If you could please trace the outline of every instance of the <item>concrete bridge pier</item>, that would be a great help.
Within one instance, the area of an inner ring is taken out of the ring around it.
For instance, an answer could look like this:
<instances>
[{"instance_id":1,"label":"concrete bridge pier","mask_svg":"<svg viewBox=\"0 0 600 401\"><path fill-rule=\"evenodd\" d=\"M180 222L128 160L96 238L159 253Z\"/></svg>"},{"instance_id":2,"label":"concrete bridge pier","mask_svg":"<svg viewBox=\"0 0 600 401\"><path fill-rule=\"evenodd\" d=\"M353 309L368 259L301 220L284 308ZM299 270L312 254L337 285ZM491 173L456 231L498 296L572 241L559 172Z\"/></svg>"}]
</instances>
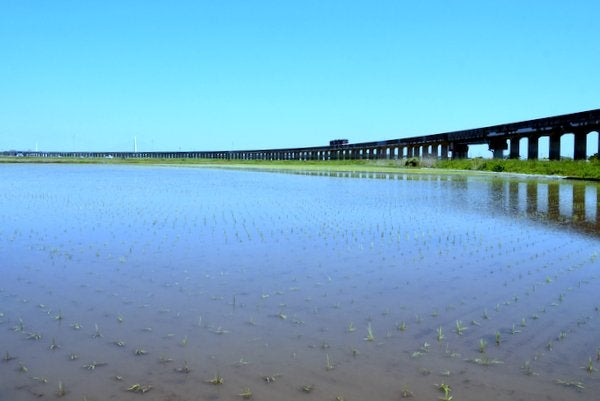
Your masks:
<instances>
[{"instance_id":1,"label":"concrete bridge pier","mask_svg":"<svg viewBox=\"0 0 600 401\"><path fill-rule=\"evenodd\" d=\"M507 141L506 138L495 138L489 141L489 150L493 152L493 158L496 159L502 159L503 157L503 151L507 149L508 149Z\"/></svg>"},{"instance_id":2,"label":"concrete bridge pier","mask_svg":"<svg viewBox=\"0 0 600 401\"><path fill-rule=\"evenodd\" d=\"M519 159L520 157L520 139L522 138L515 137L511 137L510 142L509 158L512 159Z\"/></svg>"},{"instance_id":3,"label":"concrete bridge pier","mask_svg":"<svg viewBox=\"0 0 600 401\"><path fill-rule=\"evenodd\" d=\"M549 136L549 159L552 160L560 160L560 153L561 147L560 142L561 134L559 133L554 133Z\"/></svg>"},{"instance_id":4,"label":"concrete bridge pier","mask_svg":"<svg viewBox=\"0 0 600 401\"><path fill-rule=\"evenodd\" d=\"M448 158L448 154L449 148L448 143L442 143L441 146L441 160L447 160Z\"/></svg>"},{"instance_id":5,"label":"concrete bridge pier","mask_svg":"<svg viewBox=\"0 0 600 401\"><path fill-rule=\"evenodd\" d=\"M450 149L452 152L452 159L464 159L468 157L468 145L460 143L451 143L450 145Z\"/></svg>"},{"instance_id":6,"label":"concrete bridge pier","mask_svg":"<svg viewBox=\"0 0 600 401\"><path fill-rule=\"evenodd\" d=\"M536 160L538 159L539 151L539 141L540 135L529 135L528 138L528 150L527 159L530 160Z\"/></svg>"},{"instance_id":7,"label":"concrete bridge pier","mask_svg":"<svg viewBox=\"0 0 600 401\"><path fill-rule=\"evenodd\" d=\"M574 160L585 160L587 157L587 132L583 130L579 130L574 133Z\"/></svg>"}]
</instances>

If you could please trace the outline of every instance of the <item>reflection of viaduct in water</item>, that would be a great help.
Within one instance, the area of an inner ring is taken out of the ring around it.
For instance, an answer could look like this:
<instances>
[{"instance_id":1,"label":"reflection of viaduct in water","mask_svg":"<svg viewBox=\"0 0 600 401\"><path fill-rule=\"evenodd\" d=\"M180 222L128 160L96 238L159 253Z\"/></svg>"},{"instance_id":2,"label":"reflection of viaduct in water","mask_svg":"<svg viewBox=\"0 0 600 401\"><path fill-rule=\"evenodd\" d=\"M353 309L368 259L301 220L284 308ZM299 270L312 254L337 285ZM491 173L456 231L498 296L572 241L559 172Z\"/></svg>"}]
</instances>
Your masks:
<instances>
[{"instance_id":1,"label":"reflection of viaduct in water","mask_svg":"<svg viewBox=\"0 0 600 401\"><path fill-rule=\"evenodd\" d=\"M511 179L493 178L489 181L478 177L474 177L451 175L431 175L386 173L300 171L294 173L299 174L351 178L366 178L396 180L434 181L456 186L467 193L472 190L477 192L478 196L470 196L466 195L459 200L452 200L452 207L461 207L473 210L485 208L489 213L501 213L513 216L523 216L539 222L545 222L566 227L588 234L600 236L600 185L594 183L566 180L550 180L540 181L536 179ZM486 194L481 185L488 185L489 189Z\"/></svg>"},{"instance_id":2,"label":"reflection of viaduct in water","mask_svg":"<svg viewBox=\"0 0 600 401\"><path fill-rule=\"evenodd\" d=\"M548 138L548 153L551 160L560 159L561 149L561 137L566 134L573 135L573 159L586 159L587 151L587 138L589 134L600 130L600 109L583 112L460 131L415 137L371 142L330 146L257 150L205 151L153 152L18 152L28 156L51 157L105 157L109 156L124 158L202 158L236 160L328 160L392 159L413 157L454 158L467 158L469 145L487 144L497 159L503 157L503 151L509 149L509 158L519 158L521 146L527 146L527 159L537 159L539 155L540 138ZM600 146L600 134L598 140Z\"/></svg>"},{"instance_id":3,"label":"reflection of viaduct in water","mask_svg":"<svg viewBox=\"0 0 600 401\"><path fill-rule=\"evenodd\" d=\"M535 219L572 227L580 231L593 234L600 235L600 206L599 202L600 188L597 184L587 184L582 182L564 181L560 180L554 181L539 182L535 180L513 181L497 180L492 183L491 188L492 196L504 200L504 209L511 214L522 215Z\"/></svg>"}]
</instances>

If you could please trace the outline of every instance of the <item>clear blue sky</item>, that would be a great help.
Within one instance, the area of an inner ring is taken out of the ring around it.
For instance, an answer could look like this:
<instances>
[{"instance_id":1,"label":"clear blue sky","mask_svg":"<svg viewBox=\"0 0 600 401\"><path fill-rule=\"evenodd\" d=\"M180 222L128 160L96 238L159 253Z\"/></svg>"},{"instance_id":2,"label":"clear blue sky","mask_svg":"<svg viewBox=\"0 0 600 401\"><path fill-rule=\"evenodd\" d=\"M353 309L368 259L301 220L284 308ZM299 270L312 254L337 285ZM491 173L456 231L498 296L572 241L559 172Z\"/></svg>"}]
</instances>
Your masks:
<instances>
[{"instance_id":1,"label":"clear blue sky","mask_svg":"<svg viewBox=\"0 0 600 401\"><path fill-rule=\"evenodd\" d=\"M409 137L600 108L600 2L595 0L545 1L311 1L158 1L0 0L0 150L20 149L65 150L133 150L133 136L137 136L139 150L204 150L290 147L326 144L332 138L347 138L352 142Z\"/></svg>"}]
</instances>

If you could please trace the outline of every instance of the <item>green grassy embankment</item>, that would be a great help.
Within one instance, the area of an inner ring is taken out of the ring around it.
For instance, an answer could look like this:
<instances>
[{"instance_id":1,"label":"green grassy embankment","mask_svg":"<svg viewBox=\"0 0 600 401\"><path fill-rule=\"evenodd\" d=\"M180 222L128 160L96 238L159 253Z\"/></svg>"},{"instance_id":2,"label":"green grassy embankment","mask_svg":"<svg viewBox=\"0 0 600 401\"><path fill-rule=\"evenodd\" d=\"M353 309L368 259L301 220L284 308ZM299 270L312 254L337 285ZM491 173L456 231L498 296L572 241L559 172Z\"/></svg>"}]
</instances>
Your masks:
<instances>
[{"instance_id":1,"label":"green grassy embankment","mask_svg":"<svg viewBox=\"0 0 600 401\"><path fill-rule=\"evenodd\" d=\"M596 160L583 161L563 160L556 161L540 160L528 160L480 159L473 159L438 161L433 163L434 168L476 171L503 172L509 173L528 174L551 176L560 176L572 178L595 180L600 180L600 161Z\"/></svg>"},{"instance_id":2,"label":"green grassy embankment","mask_svg":"<svg viewBox=\"0 0 600 401\"><path fill-rule=\"evenodd\" d=\"M562 160L558 161L538 160L523 160L469 159L440 161L430 160L420 161L416 159L400 160L343 160L321 161L296 161L290 160L274 161L252 160L185 159L142 159L70 158L38 158L16 157L0 157L0 163L44 163L79 164L117 164L140 165L171 165L252 169L304 170L317 171L383 172L429 173L453 174L460 170L466 173L481 172L496 172L550 176L557 176L593 180L600 180L600 161L596 160L584 161Z\"/></svg>"}]
</instances>

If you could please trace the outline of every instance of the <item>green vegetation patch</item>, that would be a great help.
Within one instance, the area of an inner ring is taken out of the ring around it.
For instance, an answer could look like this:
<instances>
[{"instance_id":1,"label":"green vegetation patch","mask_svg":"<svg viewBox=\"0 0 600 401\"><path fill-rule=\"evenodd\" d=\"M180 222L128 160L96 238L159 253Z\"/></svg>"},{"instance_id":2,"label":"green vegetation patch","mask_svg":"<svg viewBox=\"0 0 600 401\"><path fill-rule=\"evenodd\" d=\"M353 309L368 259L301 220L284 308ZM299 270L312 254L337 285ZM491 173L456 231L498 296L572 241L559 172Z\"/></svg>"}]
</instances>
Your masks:
<instances>
[{"instance_id":1,"label":"green vegetation patch","mask_svg":"<svg viewBox=\"0 0 600 401\"><path fill-rule=\"evenodd\" d=\"M596 160L583 161L565 160L552 161L546 160L522 160L488 159L476 158L474 159L469 159L438 161L433 164L434 167L444 169L451 169L477 171L501 172L527 174L554 176L595 180L600 180L600 162Z\"/></svg>"},{"instance_id":2,"label":"green vegetation patch","mask_svg":"<svg viewBox=\"0 0 600 401\"><path fill-rule=\"evenodd\" d=\"M563 160L556 161L540 160L485 159L481 158L452 160L434 160L428 159L422 160L414 158L395 160L331 160L327 161L315 160L302 161L298 160L236 160L214 159L172 158L130 158L126 159L116 158L112 159L102 158L42 158L20 157L0 157L0 163L57 163L80 164L119 164L142 165L172 165L227 168L321 171L370 172L393 173L456 174L458 170L464 173L483 172L498 172L550 176L556 176L592 180L600 180L600 161L594 158L585 161Z\"/></svg>"}]
</instances>

